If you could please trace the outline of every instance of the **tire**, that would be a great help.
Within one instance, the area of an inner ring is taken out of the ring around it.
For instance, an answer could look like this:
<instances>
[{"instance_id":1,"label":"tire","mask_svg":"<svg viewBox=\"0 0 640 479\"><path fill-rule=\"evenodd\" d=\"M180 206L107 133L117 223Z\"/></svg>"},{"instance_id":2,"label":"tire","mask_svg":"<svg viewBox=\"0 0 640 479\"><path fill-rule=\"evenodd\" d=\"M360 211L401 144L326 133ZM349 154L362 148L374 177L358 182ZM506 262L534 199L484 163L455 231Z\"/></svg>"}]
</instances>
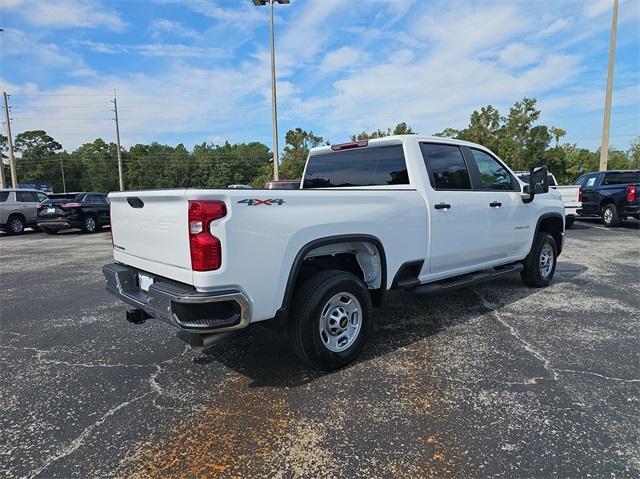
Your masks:
<instances>
[{"instance_id":1,"label":"tire","mask_svg":"<svg viewBox=\"0 0 640 479\"><path fill-rule=\"evenodd\" d=\"M26 226L25 220L22 216L18 214L14 214L8 218L5 230L8 234L13 235L17 235L23 233Z\"/></svg>"},{"instance_id":2,"label":"tire","mask_svg":"<svg viewBox=\"0 0 640 479\"><path fill-rule=\"evenodd\" d=\"M55 235L58 233L58 229L53 228L49 228L43 227L44 232L51 235Z\"/></svg>"},{"instance_id":3,"label":"tire","mask_svg":"<svg viewBox=\"0 0 640 479\"><path fill-rule=\"evenodd\" d=\"M575 217L573 216L569 216L565 217L565 229L571 229L573 226L575 221Z\"/></svg>"},{"instance_id":4,"label":"tire","mask_svg":"<svg viewBox=\"0 0 640 479\"><path fill-rule=\"evenodd\" d=\"M97 231L97 224L96 220L93 216L89 215L88 214L83 220L81 228L84 233L93 233Z\"/></svg>"},{"instance_id":5,"label":"tire","mask_svg":"<svg viewBox=\"0 0 640 479\"><path fill-rule=\"evenodd\" d=\"M550 234L543 232L539 232L536 236L531 254L531 260L528 267L525 263L525 268L521 273L521 277L526 285L539 288L548 286L552 280L555 272L557 260L557 248L555 240Z\"/></svg>"},{"instance_id":6,"label":"tire","mask_svg":"<svg viewBox=\"0 0 640 479\"><path fill-rule=\"evenodd\" d=\"M310 277L296 290L288 323L287 330L291 346L299 358L313 367L325 370L334 370L345 366L354 360L365 345L371 330L371 321L372 301L366 285L355 275L339 270L324 270Z\"/></svg>"},{"instance_id":7,"label":"tire","mask_svg":"<svg viewBox=\"0 0 640 479\"><path fill-rule=\"evenodd\" d=\"M601 215L602 220L603 224L607 227L614 227L620 225L621 222L618 214L616 206L613 204L607 204L603 209Z\"/></svg>"}]
</instances>

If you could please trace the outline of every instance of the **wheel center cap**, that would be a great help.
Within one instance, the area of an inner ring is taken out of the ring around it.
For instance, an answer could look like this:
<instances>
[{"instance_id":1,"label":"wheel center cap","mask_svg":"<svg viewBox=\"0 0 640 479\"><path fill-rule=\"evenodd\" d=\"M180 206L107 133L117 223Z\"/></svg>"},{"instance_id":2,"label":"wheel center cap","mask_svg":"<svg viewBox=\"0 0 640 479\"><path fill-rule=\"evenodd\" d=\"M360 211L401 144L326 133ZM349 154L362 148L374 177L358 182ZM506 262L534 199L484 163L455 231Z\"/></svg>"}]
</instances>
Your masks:
<instances>
[{"instance_id":1,"label":"wheel center cap","mask_svg":"<svg viewBox=\"0 0 640 479\"><path fill-rule=\"evenodd\" d=\"M341 328L346 328L348 322L346 317L342 317L339 323Z\"/></svg>"}]
</instances>

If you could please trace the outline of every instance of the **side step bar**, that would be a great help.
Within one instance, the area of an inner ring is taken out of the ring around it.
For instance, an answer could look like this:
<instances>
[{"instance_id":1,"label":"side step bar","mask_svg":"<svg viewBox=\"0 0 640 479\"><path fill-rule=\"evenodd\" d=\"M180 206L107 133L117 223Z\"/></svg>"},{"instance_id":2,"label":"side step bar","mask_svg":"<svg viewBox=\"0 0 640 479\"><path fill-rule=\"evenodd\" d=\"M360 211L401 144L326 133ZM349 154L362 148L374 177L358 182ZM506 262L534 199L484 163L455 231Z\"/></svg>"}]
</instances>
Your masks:
<instances>
[{"instance_id":1,"label":"side step bar","mask_svg":"<svg viewBox=\"0 0 640 479\"><path fill-rule=\"evenodd\" d=\"M494 279L504 275L522 271L525 267L521 262L509 265L503 266L480 271L475 273L471 273L448 279L424 284L408 290L420 294L438 294L480 283Z\"/></svg>"}]
</instances>

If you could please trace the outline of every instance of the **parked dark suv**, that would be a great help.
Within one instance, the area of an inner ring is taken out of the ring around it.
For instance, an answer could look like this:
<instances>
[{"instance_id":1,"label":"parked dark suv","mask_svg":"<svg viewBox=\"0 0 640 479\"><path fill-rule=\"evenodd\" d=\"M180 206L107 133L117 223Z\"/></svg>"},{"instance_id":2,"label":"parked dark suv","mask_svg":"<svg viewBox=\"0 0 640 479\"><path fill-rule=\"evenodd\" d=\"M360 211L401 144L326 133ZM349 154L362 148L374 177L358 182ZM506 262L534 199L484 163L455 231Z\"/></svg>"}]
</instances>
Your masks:
<instances>
[{"instance_id":1,"label":"parked dark suv","mask_svg":"<svg viewBox=\"0 0 640 479\"><path fill-rule=\"evenodd\" d=\"M85 192L73 194L58 194L42 202L38 209L38 218L37 223L46 233L55 234L61 229L78 228L87 233L91 233L110 223L110 209L107 195L102 193Z\"/></svg>"},{"instance_id":2,"label":"parked dark suv","mask_svg":"<svg viewBox=\"0 0 640 479\"><path fill-rule=\"evenodd\" d=\"M573 184L582 186L582 208L577 210L578 216L600 216L605 226L616 226L629 217L640 219L640 170L612 170L599 172L588 173L578 178Z\"/></svg>"}]
</instances>

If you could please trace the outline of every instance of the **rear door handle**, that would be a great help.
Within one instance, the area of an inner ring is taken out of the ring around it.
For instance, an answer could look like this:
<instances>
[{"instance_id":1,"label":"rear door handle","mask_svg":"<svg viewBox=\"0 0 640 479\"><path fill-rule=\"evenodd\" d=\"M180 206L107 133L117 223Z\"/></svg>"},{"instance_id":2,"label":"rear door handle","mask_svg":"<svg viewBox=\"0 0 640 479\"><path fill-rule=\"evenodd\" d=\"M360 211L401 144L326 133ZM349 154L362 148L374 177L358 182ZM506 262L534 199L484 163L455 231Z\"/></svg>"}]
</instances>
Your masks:
<instances>
[{"instance_id":1,"label":"rear door handle","mask_svg":"<svg viewBox=\"0 0 640 479\"><path fill-rule=\"evenodd\" d=\"M433 206L435 207L433 208L438 209L450 209L452 205L444 203L440 203Z\"/></svg>"},{"instance_id":2,"label":"rear door handle","mask_svg":"<svg viewBox=\"0 0 640 479\"><path fill-rule=\"evenodd\" d=\"M501 207L502 205L502 203L500 202L494 201L490 203L489 206L493 208L497 207Z\"/></svg>"}]
</instances>

